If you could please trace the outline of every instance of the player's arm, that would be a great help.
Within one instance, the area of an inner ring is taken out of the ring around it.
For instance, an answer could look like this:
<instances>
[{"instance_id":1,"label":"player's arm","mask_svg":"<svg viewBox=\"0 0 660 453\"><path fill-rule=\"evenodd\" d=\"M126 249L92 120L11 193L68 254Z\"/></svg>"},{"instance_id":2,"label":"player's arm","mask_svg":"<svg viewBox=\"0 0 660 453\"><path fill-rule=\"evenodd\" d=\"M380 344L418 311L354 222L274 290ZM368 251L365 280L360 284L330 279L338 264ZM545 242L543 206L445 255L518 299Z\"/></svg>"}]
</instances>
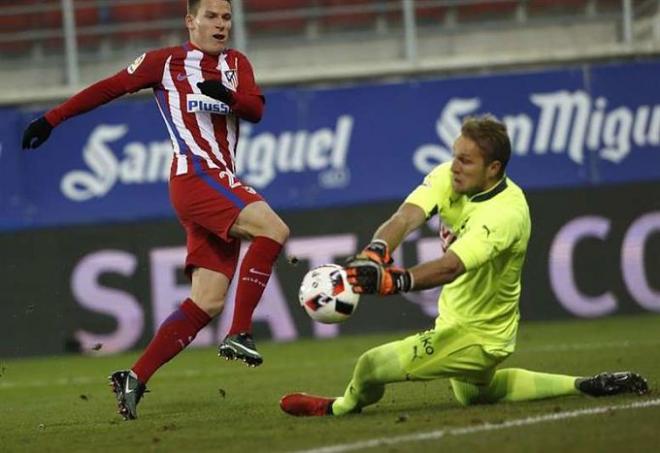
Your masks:
<instances>
[{"instance_id":1,"label":"player's arm","mask_svg":"<svg viewBox=\"0 0 660 453\"><path fill-rule=\"evenodd\" d=\"M465 266L459 257L450 248L441 258L431 261L419 264L409 269L411 283L407 291L417 291L436 287L452 282L466 271Z\"/></svg>"},{"instance_id":2,"label":"player's arm","mask_svg":"<svg viewBox=\"0 0 660 453\"><path fill-rule=\"evenodd\" d=\"M42 145L49 137L54 128L67 119L87 112L116 98L126 93L123 86L117 79L116 75L100 81L92 85L78 93L62 104L49 111L43 116L32 122L26 129L23 136L22 149L34 149Z\"/></svg>"},{"instance_id":3,"label":"player's arm","mask_svg":"<svg viewBox=\"0 0 660 453\"><path fill-rule=\"evenodd\" d=\"M348 268L356 265L355 261L372 260L380 264L388 265L392 264L390 252L396 249L409 234L417 229L436 213L440 197L445 190L441 183L443 176L449 169L440 165L425 177L423 182L409 195L393 216L380 226L374 235L372 241L357 255L348 259L346 266Z\"/></svg>"},{"instance_id":4,"label":"player's arm","mask_svg":"<svg viewBox=\"0 0 660 453\"><path fill-rule=\"evenodd\" d=\"M350 267L352 261L365 259L369 259L377 262L381 264L390 265L393 261L389 252L396 249L405 238L413 231L419 228L426 220L426 216L422 208L416 205L404 202L393 215L378 228L374 234L372 240L359 254L354 257L350 258L347 264Z\"/></svg>"},{"instance_id":5,"label":"player's arm","mask_svg":"<svg viewBox=\"0 0 660 453\"><path fill-rule=\"evenodd\" d=\"M223 85L222 80L206 80L197 84L197 86L203 94L227 104L236 115L240 118L253 123L258 123L262 117L265 103L265 99L256 83L252 67L247 58L240 53L236 53L234 58L236 59L235 64L239 80L237 90L233 91Z\"/></svg>"},{"instance_id":6,"label":"player's arm","mask_svg":"<svg viewBox=\"0 0 660 453\"><path fill-rule=\"evenodd\" d=\"M373 240L380 240L386 242L389 246L390 250L395 250L400 244L411 232L416 230L426 222L426 214L422 208L414 204L404 202L392 216L378 228L373 237Z\"/></svg>"},{"instance_id":7,"label":"player's arm","mask_svg":"<svg viewBox=\"0 0 660 453\"><path fill-rule=\"evenodd\" d=\"M500 211L474 216L470 219L464 232L441 258L417 265L409 269L391 268L369 261L347 270L349 281L357 293L376 293L382 295L390 295L402 292L422 290L450 283L467 271L478 268L494 258L513 244L520 228L520 217L513 212Z\"/></svg>"},{"instance_id":8,"label":"player's arm","mask_svg":"<svg viewBox=\"0 0 660 453\"><path fill-rule=\"evenodd\" d=\"M98 82L84 89L63 103L49 111L43 116L32 122L24 132L22 144L23 149L35 149L46 141L54 128L67 119L87 112L130 92L135 92L143 88L152 86L160 80L159 70L162 70L162 65L158 65L159 56L158 52L151 52L141 56L129 67L112 76Z\"/></svg>"},{"instance_id":9,"label":"player's arm","mask_svg":"<svg viewBox=\"0 0 660 453\"><path fill-rule=\"evenodd\" d=\"M432 288L452 282L467 270L461 260L456 254L450 250L439 259L423 263L408 269L393 267L388 267L370 260L366 260L358 265L347 269L348 280L355 292L372 294L391 295L403 292L416 291Z\"/></svg>"}]
</instances>

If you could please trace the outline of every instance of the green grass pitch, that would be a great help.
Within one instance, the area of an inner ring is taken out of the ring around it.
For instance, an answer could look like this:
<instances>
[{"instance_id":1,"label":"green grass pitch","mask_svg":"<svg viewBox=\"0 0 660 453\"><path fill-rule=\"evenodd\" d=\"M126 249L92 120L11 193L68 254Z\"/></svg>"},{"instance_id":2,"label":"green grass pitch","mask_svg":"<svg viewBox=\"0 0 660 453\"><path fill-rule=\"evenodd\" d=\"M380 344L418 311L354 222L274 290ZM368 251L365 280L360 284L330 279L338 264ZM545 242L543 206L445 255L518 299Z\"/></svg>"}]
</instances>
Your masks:
<instances>
[{"instance_id":1,"label":"green grass pitch","mask_svg":"<svg viewBox=\"0 0 660 453\"><path fill-rule=\"evenodd\" d=\"M0 359L0 452L29 451L97 451L128 452L161 451L284 452L344 445L319 451L458 451L487 452L514 451L581 452L660 451L660 393L660 316L648 315L589 321L522 323L516 352L504 365L564 374L587 375L606 370L637 370L648 378L651 389L649 396L624 395L608 398L569 397L533 402L462 407L454 401L447 380L390 385L382 401L358 415L344 417L294 418L282 413L277 405L281 395L295 390L335 396L342 393L358 355L368 348L408 334L348 336L333 340L306 340L285 344L259 343L266 364L251 370L239 363L220 360L212 349L189 349L161 369L150 382L151 393L146 394L139 407L139 420L124 423L119 417L105 377L113 370L130 366L137 353L107 357L73 356L18 360ZM645 407L624 408L644 402L650 403ZM584 413L593 408L604 408L598 413ZM425 440L419 433L436 433ZM546 419L556 413L557 420Z\"/></svg>"}]
</instances>

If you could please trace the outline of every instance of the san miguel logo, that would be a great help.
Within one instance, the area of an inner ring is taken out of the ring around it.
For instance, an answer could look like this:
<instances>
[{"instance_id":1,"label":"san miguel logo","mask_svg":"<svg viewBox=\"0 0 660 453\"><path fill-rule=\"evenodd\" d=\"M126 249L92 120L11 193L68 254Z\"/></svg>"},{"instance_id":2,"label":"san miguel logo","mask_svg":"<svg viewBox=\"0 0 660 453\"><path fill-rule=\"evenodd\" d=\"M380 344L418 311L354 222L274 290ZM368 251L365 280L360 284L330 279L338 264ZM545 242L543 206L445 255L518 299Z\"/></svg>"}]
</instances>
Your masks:
<instances>
[{"instance_id":1,"label":"san miguel logo","mask_svg":"<svg viewBox=\"0 0 660 453\"><path fill-rule=\"evenodd\" d=\"M125 137L129 130L128 124L108 125L103 124L96 127L92 132L83 150L82 157L88 169L73 170L66 173L60 182L60 189L67 198L74 201L81 202L96 198L104 197L117 183L130 184L161 183L168 180L172 156L172 146L169 140L158 141L147 143L136 141L127 143L119 155L114 152L111 145Z\"/></svg>"},{"instance_id":2,"label":"san miguel logo","mask_svg":"<svg viewBox=\"0 0 660 453\"><path fill-rule=\"evenodd\" d=\"M246 183L259 189L267 187L281 174L313 172L318 174L319 186L325 189L345 188L350 182L350 173L348 165L348 157L354 122L353 116L348 115L339 116L333 125L314 130L285 130L276 135L270 132L253 133L249 123L242 127L236 158L237 173ZM70 170L63 177L60 183L61 192L70 200L81 202L104 197L117 185L134 185L162 183L168 181L173 151L170 139L148 142L133 140L120 147L117 142L125 141L130 131L128 124L101 124L92 130L82 152L85 168ZM228 107L220 102L207 102L208 98L201 95L189 95L187 99L188 111L208 111L214 113L228 113Z\"/></svg>"},{"instance_id":3,"label":"san miguel logo","mask_svg":"<svg viewBox=\"0 0 660 453\"><path fill-rule=\"evenodd\" d=\"M623 105L611 106L609 100L603 96L593 97L584 90L573 91L561 90L547 93L530 93L529 103L534 107L535 113L520 112L505 114L501 118L507 126L512 143L513 152L518 155L564 154L577 165L584 165L586 152L596 153L601 159L618 164L628 157L634 147L660 146L660 104L632 106ZM451 98L444 107L436 123L436 131L441 144L426 144L415 150L414 165L422 173L427 173L440 163L452 160L452 144L460 132L463 117L479 113L481 98Z\"/></svg>"}]
</instances>

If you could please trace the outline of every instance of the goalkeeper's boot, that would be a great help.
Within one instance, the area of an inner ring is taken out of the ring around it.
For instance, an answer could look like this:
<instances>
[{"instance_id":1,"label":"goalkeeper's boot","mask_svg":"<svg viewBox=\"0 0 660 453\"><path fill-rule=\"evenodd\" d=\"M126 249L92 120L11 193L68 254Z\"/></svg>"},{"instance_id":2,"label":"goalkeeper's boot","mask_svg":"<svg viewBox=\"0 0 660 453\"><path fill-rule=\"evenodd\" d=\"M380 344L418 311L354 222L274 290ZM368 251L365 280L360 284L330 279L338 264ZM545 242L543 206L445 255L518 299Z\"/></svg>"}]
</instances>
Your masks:
<instances>
[{"instance_id":1,"label":"goalkeeper's boot","mask_svg":"<svg viewBox=\"0 0 660 453\"><path fill-rule=\"evenodd\" d=\"M283 411L294 416L320 416L333 415L332 409L332 405L335 400L334 398L330 398L306 394L307 393L292 393L282 397L280 401L280 406Z\"/></svg>"},{"instance_id":2,"label":"goalkeeper's boot","mask_svg":"<svg viewBox=\"0 0 660 453\"><path fill-rule=\"evenodd\" d=\"M251 334L247 332L226 336L218 348L218 355L228 360L241 360L247 365L251 367L257 367L263 363L263 359L257 350Z\"/></svg>"},{"instance_id":3,"label":"goalkeeper's boot","mask_svg":"<svg viewBox=\"0 0 660 453\"><path fill-rule=\"evenodd\" d=\"M643 395L649 392L647 381L641 375L631 372L603 372L592 377L578 378L576 382L576 387L581 391L586 394L597 397L614 395L622 393L635 393L639 395Z\"/></svg>"},{"instance_id":4,"label":"goalkeeper's boot","mask_svg":"<svg viewBox=\"0 0 660 453\"><path fill-rule=\"evenodd\" d=\"M128 370L121 370L113 373L109 378L110 384L117 400L118 412L125 420L132 420L137 418L137 406L144 393L148 391L143 383L139 382L135 374Z\"/></svg>"}]
</instances>

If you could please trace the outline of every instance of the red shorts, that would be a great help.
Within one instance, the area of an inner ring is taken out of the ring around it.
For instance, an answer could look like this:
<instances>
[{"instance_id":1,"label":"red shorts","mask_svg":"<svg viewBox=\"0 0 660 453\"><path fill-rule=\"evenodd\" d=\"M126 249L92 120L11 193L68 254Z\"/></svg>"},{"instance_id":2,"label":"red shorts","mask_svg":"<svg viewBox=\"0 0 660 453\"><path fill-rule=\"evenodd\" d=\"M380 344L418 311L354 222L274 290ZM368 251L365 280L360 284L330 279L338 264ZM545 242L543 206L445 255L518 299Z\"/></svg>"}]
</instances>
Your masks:
<instances>
[{"instance_id":1,"label":"red shorts","mask_svg":"<svg viewBox=\"0 0 660 453\"><path fill-rule=\"evenodd\" d=\"M240 250L240 240L229 236L230 230L243 208L249 204L263 199L254 189L245 185L232 174L218 170L203 171L199 173L193 172L184 175L174 176L170 181L170 199L177 215L186 232L187 240L186 274L190 277L194 267L201 267L222 273L232 280L237 264Z\"/></svg>"}]
</instances>

